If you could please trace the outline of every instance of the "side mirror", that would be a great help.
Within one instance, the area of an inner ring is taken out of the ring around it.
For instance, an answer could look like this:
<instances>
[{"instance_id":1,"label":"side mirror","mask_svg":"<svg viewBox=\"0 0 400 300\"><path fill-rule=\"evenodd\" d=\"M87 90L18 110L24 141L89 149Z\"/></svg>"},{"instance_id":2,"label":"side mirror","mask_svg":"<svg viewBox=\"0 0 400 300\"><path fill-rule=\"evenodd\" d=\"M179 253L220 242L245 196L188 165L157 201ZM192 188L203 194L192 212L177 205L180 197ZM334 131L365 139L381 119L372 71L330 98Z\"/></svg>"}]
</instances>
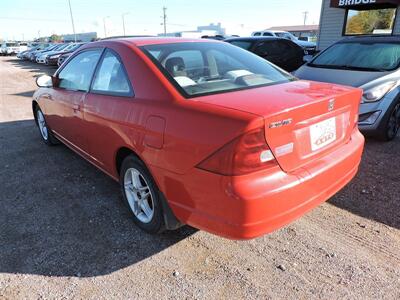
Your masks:
<instances>
[{"instance_id":1,"label":"side mirror","mask_svg":"<svg viewBox=\"0 0 400 300\"><path fill-rule=\"evenodd\" d=\"M313 58L313 56L311 55L305 55L303 58L303 60L305 63L309 63Z\"/></svg>"},{"instance_id":2,"label":"side mirror","mask_svg":"<svg viewBox=\"0 0 400 300\"><path fill-rule=\"evenodd\" d=\"M37 76L36 83L38 87L50 88L53 87L53 78L51 76L47 75L42 75L38 77Z\"/></svg>"}]
</instances>

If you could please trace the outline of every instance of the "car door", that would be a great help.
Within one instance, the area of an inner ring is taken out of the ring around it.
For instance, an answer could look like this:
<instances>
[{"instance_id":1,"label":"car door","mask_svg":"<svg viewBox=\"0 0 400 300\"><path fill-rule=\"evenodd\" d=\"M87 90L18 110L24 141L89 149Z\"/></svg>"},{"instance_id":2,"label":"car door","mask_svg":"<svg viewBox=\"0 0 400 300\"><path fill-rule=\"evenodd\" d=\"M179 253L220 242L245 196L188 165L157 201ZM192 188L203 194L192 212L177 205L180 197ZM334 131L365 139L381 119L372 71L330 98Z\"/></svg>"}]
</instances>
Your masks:
<instances>
[{"instance_id":1,"label":"car door","mask_svg":"<svg viewBox=\"0 0 400 300\"><path fill-rule=\"evenodd\" d=\"M296 70L304 63L303 59L304 55L305 54L303 49L299 46L290 40L282 40L278 41L279 46L282 50L282 59L285 66L285 70L291 72Z\"/></svg>"},{"instance_id":2,"label":"car door","mask_svg":"<svg viewBox=\"0 0 400 300\"><path fill-rule=\"evenodd\" d=\"M267 40L265 41L261 41L255 45L254 52L256 54L263 58L284 69L286 69L287 66L284 64L284 60L282 58L283 55L282 50L277 40Z\"/></svg>"},{"instance_id":3,"label":"car door","mask_svg":"<svg viewBox=\"0 0 400 300\"><path fill-rule=\"evenodd\" d=\"M110 49L106 49L97 67L93 78L92 85L84 103L85 133L88 140L88 150L92 161L105 170L110 170L113 163L115 149L113 145L121 145L125 141L121 141L120 130L124 131L128 136L138 131L134 128L135 124L131 123L131 118L135 119L134 115L140 115L140 108L134 106L134 94L133 89L125 68L121 59L117 53Z\"/></svg>"},{"instance_id":4,"label":"car door","mask_svg":"<svg viewBox=\"0 0 400 300\"><path fill-rule=\"evenodd\" d=\"M89 49L81 52L74 56L55 76L55 85L52 91L49 95L50 101L46 101L46 114L50 128L67 143L79 151L87 151L87 141L83 134L83 113L82 109L85 98L89 89L93 74L102 52L102 49Z\"/></svg>"}]
</instances>

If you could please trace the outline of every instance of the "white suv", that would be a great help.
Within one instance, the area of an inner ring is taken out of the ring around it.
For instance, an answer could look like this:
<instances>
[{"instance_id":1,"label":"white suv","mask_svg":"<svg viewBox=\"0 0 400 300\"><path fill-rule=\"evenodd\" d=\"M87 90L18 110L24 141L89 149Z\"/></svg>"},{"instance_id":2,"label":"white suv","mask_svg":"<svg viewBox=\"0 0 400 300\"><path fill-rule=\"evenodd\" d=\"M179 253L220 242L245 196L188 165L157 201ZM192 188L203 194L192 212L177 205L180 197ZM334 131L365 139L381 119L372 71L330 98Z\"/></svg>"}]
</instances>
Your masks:
<instances>
[{"instance_id":1,"label":"white suv","mask_svg":"<svg viewBox=\"0 0 400 300\"><path fill-rule=\"evenodd\" d=\"M27 47L22 45L21 47L20 43L14 42L3 42L3 43L1 46L0 51L1 55L13 55L18 54L18 53L27 49Z\"/></svg>"}]
</instances>

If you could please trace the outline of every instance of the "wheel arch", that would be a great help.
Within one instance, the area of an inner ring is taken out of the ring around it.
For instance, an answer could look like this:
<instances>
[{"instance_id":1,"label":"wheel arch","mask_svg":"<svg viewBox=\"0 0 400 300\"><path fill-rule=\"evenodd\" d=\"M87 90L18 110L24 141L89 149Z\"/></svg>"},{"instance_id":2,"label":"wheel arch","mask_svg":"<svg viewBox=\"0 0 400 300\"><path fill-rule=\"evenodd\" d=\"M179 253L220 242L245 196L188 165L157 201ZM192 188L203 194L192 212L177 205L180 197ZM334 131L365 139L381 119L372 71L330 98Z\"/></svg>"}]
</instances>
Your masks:
<instances>
[{"instance_id":1,"label":"wheel arch","mask_svg":"<svg viewBox=\"0 0 400 300\"><path fill-rule=\"evenodd\" d=\"M161 190L159 190L160 198L161 198L162 210L163 215L165 224L167 230L174 230L182 226L183 226L183 222L179 221L170 207L166 198ZM146 163L135 151L128 147L124 146L119 148L116 152L115 159L115 167L119 178L120 175L122 164L125 158L129 156L129 155L133 155L139 159L145 166L155 182L158 188L159 186L157 180L151 172Z\"/></svg>"}]
</instances>

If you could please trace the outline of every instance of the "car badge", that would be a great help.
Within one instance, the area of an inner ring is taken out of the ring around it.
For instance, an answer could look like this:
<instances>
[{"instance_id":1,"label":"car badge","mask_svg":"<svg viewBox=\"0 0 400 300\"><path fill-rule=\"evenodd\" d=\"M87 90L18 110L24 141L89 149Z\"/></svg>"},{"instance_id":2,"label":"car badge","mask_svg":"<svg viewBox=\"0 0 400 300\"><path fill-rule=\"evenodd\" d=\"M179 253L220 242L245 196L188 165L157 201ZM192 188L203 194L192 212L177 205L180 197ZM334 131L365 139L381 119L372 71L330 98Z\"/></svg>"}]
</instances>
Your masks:
<instances>
[{"instance_id":1,"label":"car badge","mask_svg":"<svg viewBox=\"0 0 400 300\"><path fill-rule=\"evenodd\" d=\"M283 121L274 122L269 124L269 128L276 128L291 124L292 123L292 119L290 118L291 119L281 120Z\"/></svg>"}]
</instances>

